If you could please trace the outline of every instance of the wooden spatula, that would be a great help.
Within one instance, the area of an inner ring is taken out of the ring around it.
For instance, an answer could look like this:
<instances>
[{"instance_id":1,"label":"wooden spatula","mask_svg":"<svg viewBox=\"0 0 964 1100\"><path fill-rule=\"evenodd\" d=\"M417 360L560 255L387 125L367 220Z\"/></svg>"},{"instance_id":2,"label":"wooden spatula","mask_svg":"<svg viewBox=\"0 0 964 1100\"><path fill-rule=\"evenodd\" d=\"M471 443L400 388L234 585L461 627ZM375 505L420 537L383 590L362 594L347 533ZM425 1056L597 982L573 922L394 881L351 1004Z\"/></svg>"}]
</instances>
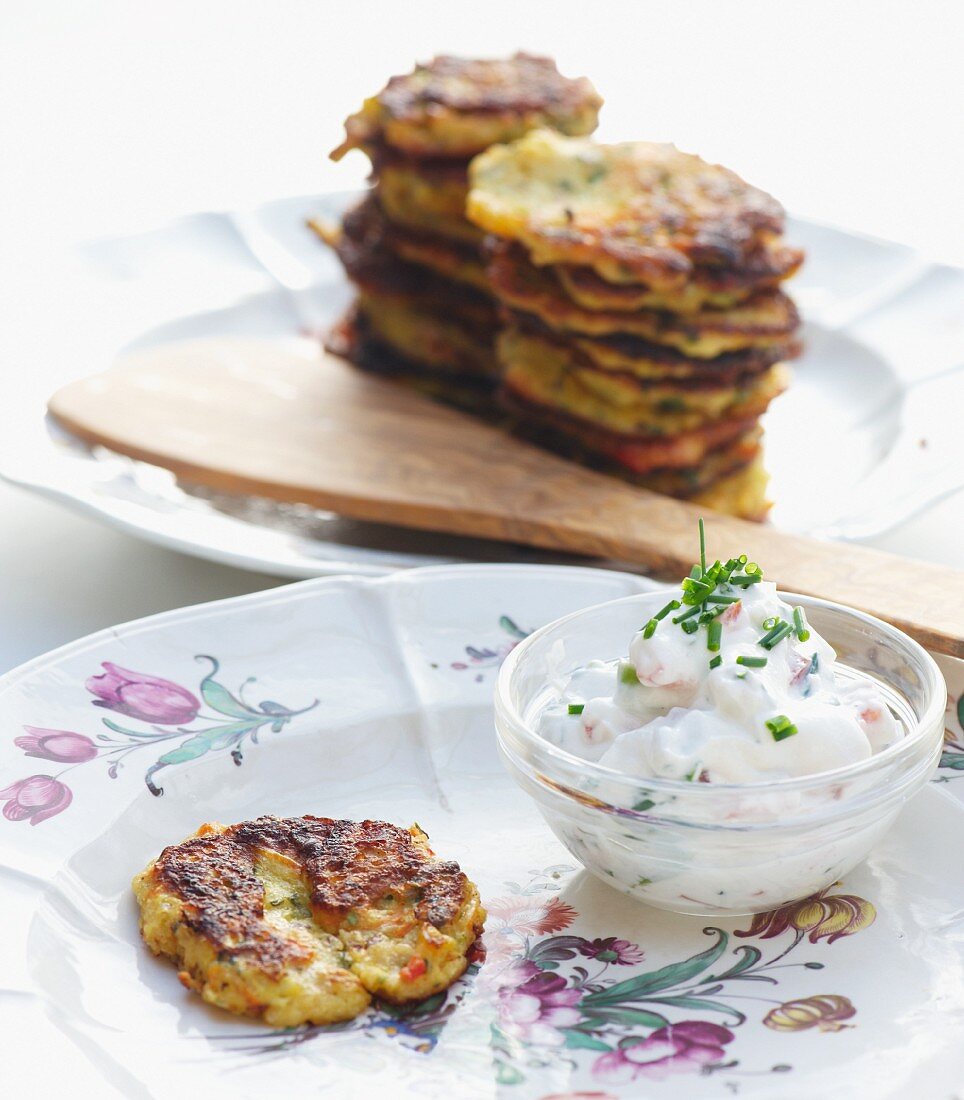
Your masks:
<instances>
[{"instance_id":1,"label":"wooden spatula","mask_svg":"<svg viewBox=\"0 0 964 1100\"><path fill-rule=\"evenodd\" d=\"M80 439L169 469L185 481L225 491L303 503L359 519L526 544L633 563L648 573L675 578L688 571L695 553L698 509L585 469L506 435L499 429L436 404L407 389L362 374L307 341L287 343L232 339L169 344L127 357L109 372L70 384L55 394L48 405L54 418ZM706 519L710 544L722 556L745 551L783 589L814 595L862 609L897 625L930 649L964 658L964 573L851 545L825 543L714 514Z\"/></svg>"}]
</instances>

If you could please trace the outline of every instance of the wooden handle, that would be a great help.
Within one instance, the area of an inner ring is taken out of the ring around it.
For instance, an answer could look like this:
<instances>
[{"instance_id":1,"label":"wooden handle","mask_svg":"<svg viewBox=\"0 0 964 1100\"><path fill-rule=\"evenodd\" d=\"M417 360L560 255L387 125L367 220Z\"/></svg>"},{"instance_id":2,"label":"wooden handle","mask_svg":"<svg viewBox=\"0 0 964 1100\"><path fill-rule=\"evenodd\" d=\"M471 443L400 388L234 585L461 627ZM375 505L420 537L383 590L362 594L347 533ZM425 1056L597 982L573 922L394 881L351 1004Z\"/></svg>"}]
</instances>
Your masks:
<instances>
[{"instance_id":1,"label":"wooden handle","mask_svg":"<svg viewBox=\"0 0 964 1100\"><path fill-rule=\"evenodd\" d=\"M220 490L307 504L358 519L525 544L628 562L658 576L676 578L688 571L694 558L698 509L583 468L506 435L497 428L438 405L402 387L361 374L307 341L286 344L249 340L207 340L167 345L128 357L110 372L67 385L50 399L50 414L80 439L171 470L184 481ZM895 624L931 650L964 658L964 573L858 546L827 543L715 514L706 516L709 541L717 557L745 551L783 589L821 597L857 608Z\"/></svg>"}]
</instances>

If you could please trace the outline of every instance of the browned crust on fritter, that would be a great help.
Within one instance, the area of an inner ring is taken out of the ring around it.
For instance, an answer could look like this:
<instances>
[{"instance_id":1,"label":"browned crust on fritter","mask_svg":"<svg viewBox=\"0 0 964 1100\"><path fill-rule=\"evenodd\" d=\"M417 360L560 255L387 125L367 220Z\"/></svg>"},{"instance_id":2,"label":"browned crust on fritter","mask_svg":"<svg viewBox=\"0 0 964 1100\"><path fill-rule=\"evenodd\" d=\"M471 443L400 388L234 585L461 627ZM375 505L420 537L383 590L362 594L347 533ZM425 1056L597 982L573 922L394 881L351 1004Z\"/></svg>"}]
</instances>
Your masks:
<instances>
[{"instance_id":1,"label":"browned crust on fritter","mask_svg":"<svg viewBox=\"0 0 964 1100\"><path fill-rule=\"evenodd\" d=\"M799 341L790 341L786 344L725 353L710 359L693 359L670 347L651 344L641 338L625 334L616 334L605 337L578 337L569 340L531 315L507 310L505 319L515 324L524 332L535 335L564 349L576 365L582 368L630 378L643 389L669 385L682 389L711 389L737 385L765 372L777 363L787 361L799 355L802 347ZM604 366L592 357L591 350L596 345L610 348L629 358L645 359L665 367L665 374L642 378L630 371Z\"/></svg>"},{"instance_id":2,"label":"browned crust on fritter","mask_svg":"<svg viewBox=\"0 0 964 1100\"><path fill-rule=\"evenodd\" d=\"M158 882L183 902L183 920L194 932L209 941L216 950L249 956L267 973L277 977L291 961L307 961L311 951L272 932L264 923L264 889L254 871L256 856L265 849L296 861L308 886L315 921L327 931L335 932L350 909L375 903L389 893L411 892L416 899L414 911L417 918L438 927L455 918L463 901L467 879L456 863L428 856L416 846L409 832L389 823L369 820L358 822L308 816L288 819L265 817L229 827L222 832L196 836L163 850L152 871Z\"/></svg>"},{"instance_id":3,"label":"browned crust on fritter","mask_svg":"<svg viewBox=\"0 0 964 1100\"><path fill-rule=\"evenodd\" d=\"M406 167L431 181L434 180L440 183L453 180L468 185L468 167L473 157L448 157L416 155L393 147L379 140L366 146L365 151L372 164L372 177L377 178L379 172L383 166L393 166Z\"/></svg>"},{"instance_id":4,"label":"browned crust on fritter","mask_svg":"<svg viewBox=\"0 0 964 1100\"><path fill-rule=\"evenodd\" d=\"M345 214L340 235L334 245L335 251L350 280L366 290L435 306L440 309L475 319L479 328L494 329L497 319L494 303L490 297L473 287L443 278L427 268L402 259L392 251L388 224L373 197L369 195Z\"/></svg>"},{"instance_id":5,"label":"browned crust on fritter","mask_svg":"<svg viewBox=\"0 0 964 1100\"><path fill-rule=\"evenodd\" d=\"M538 421L551 425L570 436L584 440L607 440L607 451L616 446L630 445L640 458L640 463L653 468L694 466L706 453L722 446L750 430L759 421L757 416L715 420L695 428L670 435L642 431L625 433L588 421L568 412L540 404L504 382L498 397L507 408Z\"/></svg>"},{"instance_id":6,"label":"browned crust on fritter","mask_svg":"<svg viewBox=\"0 0 964 1100\"><path fill-rule=\"evenodd\" d=\"M672 474L679 478L673 496L695 492L752 461L759 454L762 431L754 418L720 422L671 437L636 439L588 425L562 412L539 406L505 388L499 396L504 405L515 417L515 433L566 457L640 485L658 476L666 482ZM706 475L707 459L714 458L711 475Z\"/></svg>"},{"instance_id":7,"label":"browned crust on fritter","mask_svg":"<svg viewBox=\"0 0 964 1100\"><path fill-rule=\"evenodd\" d=\"M765 324L734 323L732 310L707 308L690 315L680 315L658 310L638 310L631 314L618 311L587 310L569 299L551 267L540 268L530 263L522 249L501 243L489 247L488 272L493 291L506 305L516 310L537 313L545 323L558 330L582 331L580 317L603 321L616 332L632 318L645 319L655 332L677 332L695 340L702 335L735 335L748 338L781 336L789 338L800 325L799 314L792 300L780 290L764 289L756 292L737 308L744 310L759 308L773 310L773 319Z\"/></svg>"},{"instance_id":8,"label":"browned crust on fritter","mask_svg":"<svg viewBox=\"0 0 964 1100\"><path fill-rule=\"evenodd\" d=\"M415 82L411 75L392 77L378 97L382 105L396 119L417 120L425 113L439 106L463 113L550 110L568 113L581 110L588 105L601 106L601 99L586 78L571 79L561 75L552 59L519 52L509 59L469 59L442 54L417 69L429 75L426 82Z\"/></svg>"},{"instance_id":9,"label":"browned crust on fritter","mask_svg":"<svg viewBox=\"0 0 964 1100\"><path fill-rule=\"evenodd\" d=\"M359 369L403 385L441 403L490 421L506 421L505 413L494 398L496 382L494 378L452 369L447 370L404 356L378 339L370 332L363 312L353 305L328 333L325 340L325 349L347 360Z\"/></svg>"},{"instance_id":10,"label":"browned crust on fritter","mask_svg":"<svg viewBox=\"0 0 964 1100\"><path fill-rule=\"evenodd\" d=\"M487 297L491 297L485 261L480 244L424 232L395 224L377 202L370 202L364 216L368 224L367 234L370 239L378 238L380 247L402 261L426 268L441 279L469 286Z\"/></svg>"},{"instance_id":11,"label":"browned crust on fritter","mask_svg":"<svg viewBox=\"0 0 964 1100\"><path fill-rule=\"evenodd\" d=\"M537 124L564 126L587 115L593 124L602 100L588 78L568 78L560 74L553 59L519 52L507 59L472 59L440 54L428 63L418 64L412 72L391 77L386 86L346 121L346 140L330 155L337 160L349 149L383 145L385 123L403 123L416 132L440 113L466 117L499 116L521 133ZM466 136L451 149L437 149L429 137L424 143L412 138L409 152L441 159L448 157L465 160L486 146ZM586 132L586 125L577 132Z\"/></svg>"},{"instance_id":12,"label":"browned crust on fritter","mask_svg":"<svg viewBox=\"0 0 964 1100\"><path fill-rule=\"evenodd\" d=\"M805 253L801 249L785 246L768 246L755 249L736 264L728 266L709 266L697 267L693 270L690 281L708 293L739 295L744 298L761 288L775 286L794 275L803 263ZM612 308L621 308L614 303L620 298L632 303L646 283L611 283L589 266L560 265L561 282L587 294L604 293L613 300ZM627 304L627 308L634 309L635 305Z\"/></svg>"}]
</instances>

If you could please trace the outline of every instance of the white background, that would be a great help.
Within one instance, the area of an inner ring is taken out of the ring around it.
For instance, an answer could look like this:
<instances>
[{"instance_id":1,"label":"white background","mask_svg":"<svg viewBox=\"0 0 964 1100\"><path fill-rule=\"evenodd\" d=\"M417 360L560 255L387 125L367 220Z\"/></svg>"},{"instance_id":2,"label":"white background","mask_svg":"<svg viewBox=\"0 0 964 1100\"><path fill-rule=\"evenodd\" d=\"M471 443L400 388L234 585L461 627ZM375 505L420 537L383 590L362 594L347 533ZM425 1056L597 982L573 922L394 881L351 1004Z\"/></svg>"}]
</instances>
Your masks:
<instances>
[{"instance_id":1,"label":"white background","mask_svg":"<svg viewBox=\"0 0 964 1100\"><path fill-rule=\"evenodd\" d=\"M734 168L778 196L793 212L913 244L938 259L964 263L961 220L963 6L950 2L716 0L712 2L428 2L424 0L247 3L205 0L45 2L3 7L0 71L0 276L4 388L44 387L44 371L57 372L45 352L45 335L72 325L70 267L55 251L75 242L143 230L193 210L251 206L284 195L357 185L366 171L360 157L332 166L324 155L339 139L341 119L393 74L434 53L506 54L520 47L555 55L565 73L590 75L607 100L599 137L665 139ZM10 489L0 487L0 671L93 629L157 610L251 590L276 582L148 546ZM72 1047L44 1060L25 1060L39 1015L25 1004L21 1035L5 1033L1 1088L19 1074L29 1096L53 1095L70 1082L72 1096L105 1095L90 1067ZM961 494L875 544L921 556L963 544ZM16 424L0 444L16 442Z\"/></svg>"}]
</instances>

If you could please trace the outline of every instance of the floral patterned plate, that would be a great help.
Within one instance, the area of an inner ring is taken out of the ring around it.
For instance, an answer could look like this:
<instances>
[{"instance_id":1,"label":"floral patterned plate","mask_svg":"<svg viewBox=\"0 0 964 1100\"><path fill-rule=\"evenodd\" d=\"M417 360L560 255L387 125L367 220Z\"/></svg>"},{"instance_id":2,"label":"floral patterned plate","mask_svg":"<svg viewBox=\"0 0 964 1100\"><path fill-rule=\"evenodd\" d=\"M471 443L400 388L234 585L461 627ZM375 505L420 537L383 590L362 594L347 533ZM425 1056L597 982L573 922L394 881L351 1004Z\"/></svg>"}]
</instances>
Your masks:
<instances>
[{"instance_id":1,"label":"floral patterned plate","mask_svg":"<svg viewBox=\"0 0 964 1100\"><path fill-rule=\"evenodd\" d=\"M0 744L0 877L7 902L0 946L0 1022L9 1037L31 1007L36 1022L5 1048L0 1080L50 1064L83 1054L102 1083L98 1095L154 1096L368 1095L370 1074L391 1075L395 1094L425 1097L676 1097L951 1096L964 1076L964 875L945 849L964 828L960 666L944 661L954 701L943 768L865 865L823 894L752 919L709 923L642 908L581 872L499 766L492 727L491 692L499 661L525 633L564 613L648 587L642 578L596 570L497 565L431 568L380 579L327 579L168 614L102 632L33 662L0 681L5 729ZM206 821L306 812L419 823L479 884L490 913L484 941L466 975L445 994L402 1010L380 1003L352 1024L280 1032L209 1009L140 944L129 878L153 855Z\"/></svg>"}]
</instances>

